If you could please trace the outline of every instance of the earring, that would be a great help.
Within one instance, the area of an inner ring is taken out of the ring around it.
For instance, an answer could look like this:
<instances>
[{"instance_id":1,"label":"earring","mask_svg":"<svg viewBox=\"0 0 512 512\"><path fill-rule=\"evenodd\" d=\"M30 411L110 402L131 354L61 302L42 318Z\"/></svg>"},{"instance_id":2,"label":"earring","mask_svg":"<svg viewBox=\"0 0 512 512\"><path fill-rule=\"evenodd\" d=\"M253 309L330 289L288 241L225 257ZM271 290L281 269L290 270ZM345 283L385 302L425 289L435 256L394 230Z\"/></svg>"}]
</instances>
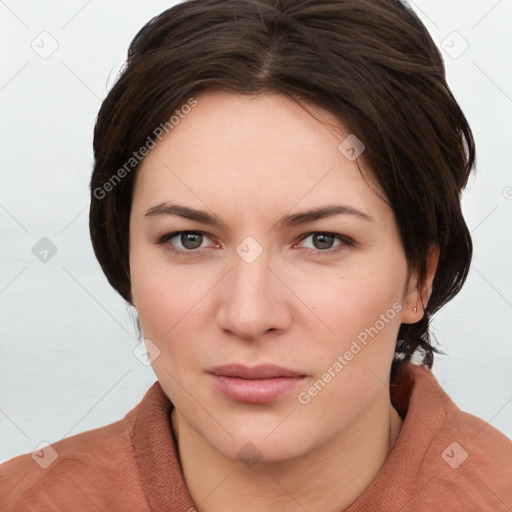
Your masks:
<instances>
[{"instance_id":1,"label":"earring","mask_svg":"<svg viewBox=\"0 0 512 512\"><path fill-rule=\"evenodd\" d=\"M417 307L414 307L412 308L414 313L416 314L417 312Z\"/></svg>"}]
</instances>

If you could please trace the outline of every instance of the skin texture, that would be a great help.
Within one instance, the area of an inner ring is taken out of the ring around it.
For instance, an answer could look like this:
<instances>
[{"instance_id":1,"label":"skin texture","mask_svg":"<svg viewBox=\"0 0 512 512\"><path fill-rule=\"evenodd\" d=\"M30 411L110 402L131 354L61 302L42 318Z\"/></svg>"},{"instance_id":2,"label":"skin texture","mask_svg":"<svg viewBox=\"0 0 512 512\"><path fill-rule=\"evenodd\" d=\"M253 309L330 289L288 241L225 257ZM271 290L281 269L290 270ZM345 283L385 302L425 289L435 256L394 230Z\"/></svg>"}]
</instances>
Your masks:
<instances>
[{"instance_id":1,"label":"skin texture","mask_svg":"<svg viewBox=\"0 0 512 512\"><path fill-rule=\"evenodd\" d=\"M363 492L382 466L398 435L402 421L390 403L388 382L399 323L413 323L422 317L422 302L426 304L435 269L435 250L429 260L427 282L420 288L408 267L392 211L375 187L364 181L355 161L350 161L337 147L348 133L330 112L310 106L317 116L338 126L337 133L289 98L278 94L249 96L207 91L197 96L197 106L150 152L141 165L136 179L130 223L130 260L133 300L145 337L161 351L151 364L162 386L176 408L171 417L187 485L199 511L250 511L282 510L337 511L349 505ZM308 376L300 386L268 404L250 404L233 401L215 390L205 369L234 362L250 367L265 363L277 364ZM282 216L329 205L343 205L360 210L373 219L345 213L283 228L278 221ZM146 215L148 209L167 202L204 211L225 223L215 226L173 215ZM336 373L333 365L367 327L385 325ZM204 232L203 238L184 247L179 236L157 243L165 234L188 230ZM331 368L331 379L306 405L297 399ZM311 234L328 232L344 237L317 241ZM255 240L263 251L250 264L240 254L257 255ZM247 254L236 250L248 236L252 237ZM254 459L250 464L239 460L246 451ZM365 172L364 153L357 159ZM187 256L172 251L189 248Z\"/></svg>"}]
</instances>

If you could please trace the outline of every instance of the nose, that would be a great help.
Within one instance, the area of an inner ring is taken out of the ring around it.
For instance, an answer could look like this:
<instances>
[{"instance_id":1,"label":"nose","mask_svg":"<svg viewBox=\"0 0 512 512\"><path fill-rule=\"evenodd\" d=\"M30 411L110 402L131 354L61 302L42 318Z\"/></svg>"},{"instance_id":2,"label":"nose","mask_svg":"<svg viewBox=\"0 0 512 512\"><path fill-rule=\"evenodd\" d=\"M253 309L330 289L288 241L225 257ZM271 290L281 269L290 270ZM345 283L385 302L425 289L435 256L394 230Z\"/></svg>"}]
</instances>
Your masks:
<instances>
[{"instance_id":1,"label":"nose","mask_svg":"<svg viewBox=\"0 0 512 512\"><path fill-rule=\"evenodd\" d=\"M276 275L276 271L270 268L264 252L255 262L248 263L239 257L235 258L234 266L223 281L222 296L217 316L217 324L223 331L231 333L240 339L249 340L256 340L271 332L283 332L290 327L292 318L289 292Z\"/></svg>"}]
</instances>

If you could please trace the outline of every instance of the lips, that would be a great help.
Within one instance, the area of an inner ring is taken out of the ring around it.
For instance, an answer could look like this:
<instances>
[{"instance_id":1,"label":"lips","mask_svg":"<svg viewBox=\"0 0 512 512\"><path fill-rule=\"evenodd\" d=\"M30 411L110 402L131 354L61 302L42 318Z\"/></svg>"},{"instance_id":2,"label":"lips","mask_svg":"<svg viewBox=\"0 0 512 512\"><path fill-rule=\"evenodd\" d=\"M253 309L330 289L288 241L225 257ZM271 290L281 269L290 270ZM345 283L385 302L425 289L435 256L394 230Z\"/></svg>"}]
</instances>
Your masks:
<instances>
[{"instance_id":1,"label":"lips","mask_svg":"<svg viewBox=\"0 0 512 512\"><path fill-rule=\"evenodd\" d=\"M248 367L236 364L229 365L223 365L206 371L214 375L246 379L266 379L284 377L302 377L304 375L289 369L284 368L274 365L261 365L253 367Z\"/></svg>"},{"instance_id":2,"label":"lips","mask_svg":"<svg viewBox=\"0 0 512 512\"><path fill-rule=\"evenodd\" d=\"M207 369L207 373L215 390L229 399L242 403L253 404L262 404L272 402L283 396L304 382L307 376L293 370L274 365L260 365L252 367L234 364Z\"/></svg>"}]
</instances>

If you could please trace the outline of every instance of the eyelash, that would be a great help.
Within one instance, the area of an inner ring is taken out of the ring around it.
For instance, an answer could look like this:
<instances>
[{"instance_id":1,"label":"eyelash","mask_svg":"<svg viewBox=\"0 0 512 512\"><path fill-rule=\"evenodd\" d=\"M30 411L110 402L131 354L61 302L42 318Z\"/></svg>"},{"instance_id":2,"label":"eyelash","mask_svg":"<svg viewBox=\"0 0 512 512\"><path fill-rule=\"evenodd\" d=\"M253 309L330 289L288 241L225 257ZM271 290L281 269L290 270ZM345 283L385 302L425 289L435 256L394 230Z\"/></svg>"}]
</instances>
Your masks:
<instances>
[{"instance_id":1,"label":"eyelash","mask_svg":"<svg viewBox=\"0 0 512 512\"><path fill-rule=\"evenodd\" d=\"M341 243L332 248L323 250L306 248L301 248L310 254L317 255L330 255L337 252L347 246L354 246L355 244L353 240L345 236L330 232L322 231L314 231L306 234L302 235L297 243L303 242L306 239L314 235L326 235L331 236L340 241ZM166 234L159 238L157 242L158 245L166 244L174 237L184 234L191 234L202 235L211 238L207 233L200 231L186 230ZM184 250L169 244L173 252L179 255L188 256L195 256L204 252L208 247Z\"/></svg>"}]
</instances>

